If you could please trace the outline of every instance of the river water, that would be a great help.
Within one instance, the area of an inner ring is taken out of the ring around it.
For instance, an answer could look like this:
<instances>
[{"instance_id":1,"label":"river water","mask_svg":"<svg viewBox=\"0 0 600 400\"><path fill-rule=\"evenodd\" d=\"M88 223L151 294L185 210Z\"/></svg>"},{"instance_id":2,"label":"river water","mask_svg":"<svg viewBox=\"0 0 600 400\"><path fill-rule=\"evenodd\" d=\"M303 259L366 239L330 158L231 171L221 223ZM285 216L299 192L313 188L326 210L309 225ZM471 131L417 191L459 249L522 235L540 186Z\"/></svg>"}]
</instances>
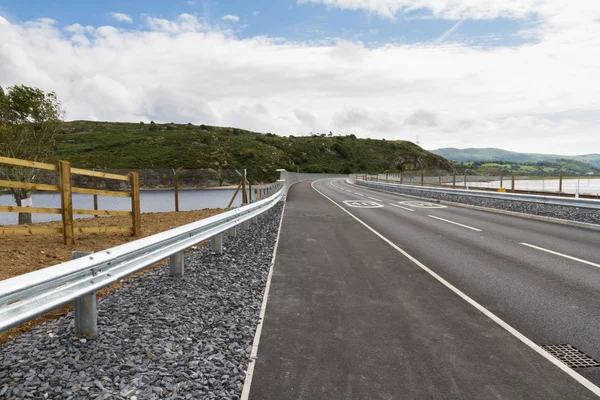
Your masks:
<instances>
[{"instance_id":1,"label":"river water","mask_svg":"<svg viewBox=\"0 0 600 400\"><path fill-rule=\"evenodd\" d=\"M215 208L226 208L235 191L234 189L200 189L198 190L179 190L179 211L185 211ZM161 191L142 191L140 195L141 213L156 212L167 212L175 210L174 191ZM102 210L108 210L131 211L131 198L98 196L98 207ZM52 208L60 208L60 193L51 193L39 192L33 195L33 207ZM73 208L78 209L93 209L93 195L73 194ZM32 214L33 223L54 221L62 219L59 214ZM14 225L18 223L18 213L0 213L0 225ZM0 206L15 206L16 204L11 194L2 194L0 198ZM232 206L241 206L242 194L240 190ZM90 218L91 216L76 215L75 218Z\"/></svg>"},{"instance_id":2,"label":"river water","mask_svg":"<svg viewBox=\"0 0 600 400\"><path fill-rule=\"evenodd\" d=\"M568 178L563 179L562 191L566 193L575 193L596 195L600 194L600 178L594 177L589 178L576 178L572 179ZM515 189L520 190L544 191L553 192L558 192L559 188L559 179L535 180L517 180L515 182ZM468 186L475 187L481 187L500 188L500 180L486 182L470 182ZM511 178L506 176L503 180L503 187L511 189Z\"/></svg>"}]
</instances>

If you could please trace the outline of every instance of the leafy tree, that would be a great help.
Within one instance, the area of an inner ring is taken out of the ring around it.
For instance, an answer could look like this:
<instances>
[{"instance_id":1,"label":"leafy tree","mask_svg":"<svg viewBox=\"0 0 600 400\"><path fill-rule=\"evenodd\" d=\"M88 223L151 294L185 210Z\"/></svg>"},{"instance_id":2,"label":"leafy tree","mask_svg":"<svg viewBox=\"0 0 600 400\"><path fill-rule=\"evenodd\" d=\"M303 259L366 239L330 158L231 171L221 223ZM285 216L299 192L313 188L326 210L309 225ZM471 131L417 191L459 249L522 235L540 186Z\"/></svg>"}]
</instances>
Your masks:
<instances>
[{"instance_id":1,"label":"leafy tree","mask_svg":"<svg viewBox=\"0 0 600 400\"><path fill-rule=\"evenodd\" d=\"M45 162L52 160L54 154L55 140L66 113L54 92L46 93L39 89L22 85L10 87L6 93L0 86L0 154L12 158L17 158L30 161ZM33 183L38 175L39 169L20 167L3 167L3 175L7 180L29 183ZM16 202L20 206L22 200L32 196L32 190L19 188L10 188ZM19 224L31 223L31 213L19 213Z\"/></svg>"}]
</instances>

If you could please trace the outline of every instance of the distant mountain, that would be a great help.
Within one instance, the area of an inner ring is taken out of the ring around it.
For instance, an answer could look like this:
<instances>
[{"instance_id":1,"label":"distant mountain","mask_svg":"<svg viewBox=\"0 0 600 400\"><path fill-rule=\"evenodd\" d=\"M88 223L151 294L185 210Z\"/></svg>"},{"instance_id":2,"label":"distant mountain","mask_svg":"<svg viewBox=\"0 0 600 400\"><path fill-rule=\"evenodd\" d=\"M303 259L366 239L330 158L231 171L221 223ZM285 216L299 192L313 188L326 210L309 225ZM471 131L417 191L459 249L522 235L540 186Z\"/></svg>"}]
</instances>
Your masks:
<instances>
[{"instance_id":1,"label":"distant mountain","mask_svg":"<svg viewBox=\"0 0 600 400\"><path fill-rule=\"evenodd\" d=\"M546 154L528 153L523 153L513 152L495 148L468 148L464 149L450 148L443 148L435 150L431 150L432 153L439 155L449 160L465 162L468 161L496 161L521 163L557 160L563 159L578 161L588 163L596 167L600 167L600 154L592 154L572 156Z\"/></svg>"}]
</instances>

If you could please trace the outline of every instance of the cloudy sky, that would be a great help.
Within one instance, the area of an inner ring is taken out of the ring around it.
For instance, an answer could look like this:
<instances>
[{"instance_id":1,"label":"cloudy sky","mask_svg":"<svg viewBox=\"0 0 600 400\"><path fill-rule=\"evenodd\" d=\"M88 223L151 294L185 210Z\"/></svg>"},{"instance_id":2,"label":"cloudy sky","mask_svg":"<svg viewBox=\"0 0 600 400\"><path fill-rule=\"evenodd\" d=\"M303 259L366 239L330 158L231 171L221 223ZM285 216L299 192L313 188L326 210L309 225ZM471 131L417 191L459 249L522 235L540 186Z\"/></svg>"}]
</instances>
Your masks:
<instances>
[{"instance_id":1,"label":"cloudy sky","mask_svg":"<svg viewBox=\"0 0 600 400\"><path fill-rule=\"evenodd\" d=\"M284 135L330 132L376 138L418 140L427 150L443 147L497 147L518 151L567 154L600 153L600 2L596 0L241 0L114 0L96 1L64 0L0 0L0 87L25 84L56 92L67 108L68 119L175 122L231 126Z\"/></svg>"}]
</instances>

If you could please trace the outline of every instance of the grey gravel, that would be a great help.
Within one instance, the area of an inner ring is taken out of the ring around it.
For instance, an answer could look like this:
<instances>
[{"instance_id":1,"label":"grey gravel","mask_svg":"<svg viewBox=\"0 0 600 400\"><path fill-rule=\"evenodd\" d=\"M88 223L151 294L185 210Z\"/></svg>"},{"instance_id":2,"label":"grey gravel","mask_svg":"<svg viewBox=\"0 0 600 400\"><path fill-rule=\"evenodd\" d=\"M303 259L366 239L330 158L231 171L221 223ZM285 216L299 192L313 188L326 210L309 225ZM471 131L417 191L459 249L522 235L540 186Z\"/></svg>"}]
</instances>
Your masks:
<instances>
[{"instance_id":1,"label":"grey gravel","mask_svg":"<svg viewBox=\"0 0 600 400\"><path fill-rule=\"evenodd\" d=\"M510 211L536 215L568 220L594 224L600 224L600 212L597 210L581 208L529 203L508 200L488 199L480 197L474 197L456 194L449 194L433 192L428 192L401 187L395 187L392 189L386 187L385 191L395 192L423 198L460 203L471 205ZM363 186L372 187L381 190L381 187L374 185L369 182L358 181L357 184Z\"/></svg>"},{"instance_id":2,"label":"grey gravel","mask_svg":"<svg viewBox=\"0 0 600 400\"><path fill-rule=\"evenodd\" d=\"M257 324L264 290L272 257L283 205L279 204L247 231L241 231L236 238L225 238L223 255L213 254L208 246L199 248L185 257L185 275L180 278L170 277L168 265L126 282L122 287L98 302L98 318L99 334L92 340L74 336L74 325L72 313L56 321L48 322L8 342L0 351L0 398L17 399L240 399L252 343Z\"/></svg>"}]
</instances>

